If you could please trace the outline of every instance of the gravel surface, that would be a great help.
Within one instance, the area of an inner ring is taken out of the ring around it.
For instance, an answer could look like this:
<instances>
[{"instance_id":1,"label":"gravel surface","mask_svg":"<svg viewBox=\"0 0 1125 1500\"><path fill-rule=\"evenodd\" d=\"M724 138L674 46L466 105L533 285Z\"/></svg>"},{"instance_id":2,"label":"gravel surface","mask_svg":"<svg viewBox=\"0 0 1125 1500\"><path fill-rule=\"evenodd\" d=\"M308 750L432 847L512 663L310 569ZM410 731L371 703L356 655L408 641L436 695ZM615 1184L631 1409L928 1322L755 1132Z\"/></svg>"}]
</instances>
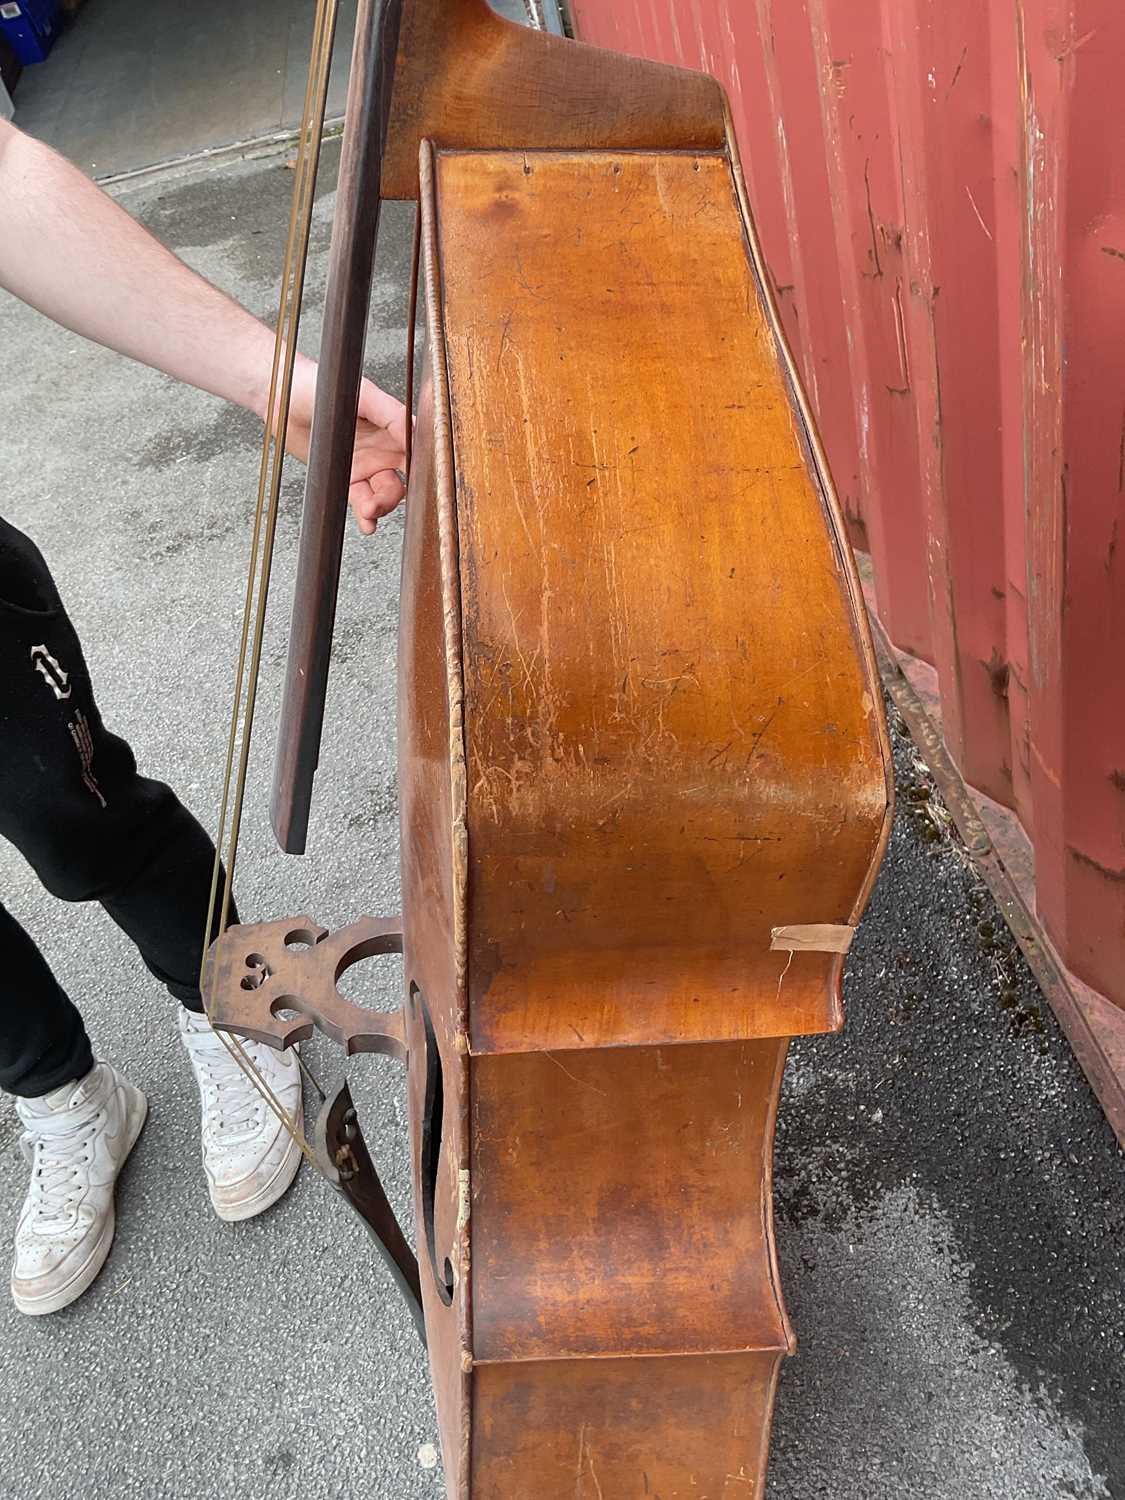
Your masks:
<instances>
[{"instance_id":1,"label":"gravel surface","mask_svg":"<svg viewBox=\"0 0 1125 1500\"><path fill-rule=\"evenodd\" d=\"M900 737L901 812L887 862L847 968L845 1034L795 1044L782 1107L777 1160L778 1233L788 1302L801 1344L783 1375L777 1408L770 1500L1038 1500L1125 1495L1122 1378L1125 1267L1120 1156L1083 1078L983 888L941 821L940 806ZM312 1495L415 1500L441 1495L424 1359L359 1225L307 1170L278 1209L244 1226L223 1226L210 1213L198 1161L198 1109L169 1003L98 908L67 908L46 895L13 851L0 847L0 889L84 1009L99 1048L150 1094L153 1115L120 1186L118 1242L104 1273L87 1297L55 1319L25 1320L0 1301L1 1499L289 1500ZM143 769L170 781L212 827L257 460L255 422L49 326L16 303L0 300L3 513L33 533L53 565L86 648L106 720L131 738ZM400 517L384 522L374 542L348 537L327 732L308 856L298 863L277 853L266 830L266 793L301 490L298 473L285 486L258 744L239 881L243 912L259 917L307 909L331 926L363 910L395 910L397 858L393 682ZM269 317L292 175L275 159L147 185L122 200L200 270ZM368 347L370 373L401 388L409 214L387 213ZM399 1205L406 1193L401 1086L369 1058L353 1064L353 1084ZM14 1217L25 1185L13 1108L0 1098L0 1212ZM323 293L334 159L330 151L315 218L309 305ZM366 995L391 994L398 981L390 960L364 983ZM338 1060L318 1043L313 1066L331 1077ZM303 343L315 350L316 316L308 316Z\"/></svg>"}]
</instances>

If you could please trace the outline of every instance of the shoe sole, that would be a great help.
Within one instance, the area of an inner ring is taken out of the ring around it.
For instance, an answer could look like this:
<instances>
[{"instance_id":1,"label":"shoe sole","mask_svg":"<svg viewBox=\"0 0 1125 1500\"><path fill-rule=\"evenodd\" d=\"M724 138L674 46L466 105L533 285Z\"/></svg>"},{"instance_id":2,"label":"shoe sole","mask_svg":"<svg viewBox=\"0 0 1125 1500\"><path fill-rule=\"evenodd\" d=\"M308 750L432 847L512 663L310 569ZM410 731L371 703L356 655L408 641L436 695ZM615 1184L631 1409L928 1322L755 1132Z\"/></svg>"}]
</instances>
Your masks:
<instances>
[{"instance_id":1,"label":"shoe sole","mask_svg":"<svg viewBox=\"0 0 1125 1500\"><path fill-rule=\"evenodd\" d=\"M30 1298L19 1295L13 1282L11 1288L12 1299L18 1311L27 1316L44 1316L61 1310L75 1301L87 1291L101 1271L109 1254L115 1235L116 1213L115 1206L116 1184L115 1178L115 1192L105 1226L89 1256L64 1286L41 1298ZM138 1106L136 1116L131 1124L126 1149L117 1173L118 1179L140 1135L148 1118L148 1102L146 1096L137 1089Z\"/></svg>"},{"instance_id":2,"label":"shoe sole","mask_svg":"<svg viewBox=\"0 0 1125 1500\"><path fill-rule=\"evenodd\" d=\"M224 1222L242 1222L262 1214L282 1198L293 1182L299 1170L303 1153L297 1141L291 1137L286 1153L274 1174L266 1184L246 1200L235 1204L219 1204L212 1193L212 1205L217 1216Z\"/></svg>"}]
</instances>

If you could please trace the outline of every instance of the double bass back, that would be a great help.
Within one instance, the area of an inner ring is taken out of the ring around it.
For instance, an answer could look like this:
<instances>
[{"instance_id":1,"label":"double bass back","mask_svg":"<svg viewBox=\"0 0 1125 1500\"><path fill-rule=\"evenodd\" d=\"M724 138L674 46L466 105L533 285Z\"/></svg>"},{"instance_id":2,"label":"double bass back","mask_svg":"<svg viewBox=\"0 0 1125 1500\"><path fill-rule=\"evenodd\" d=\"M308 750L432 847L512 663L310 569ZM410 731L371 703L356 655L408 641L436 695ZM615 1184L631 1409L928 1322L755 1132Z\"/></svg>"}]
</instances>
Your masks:
<instances>
[{"instance_id":1,"label":"double bass back","mask_svg":"<svg viewBox=\"0 0 1125 1500\"><path fill-rule=\"evenodd\" d=\"M454 1293L423 1279L451 1496L711 1497L760 1491L778 1363L793 1344L779 1289L771 1226L770 1148L787 1037L838 1028L840 964L883 840L887 793L880 724L845 542L790 393L748 250L735 168L725 151L470 151L424 147L421 189L428 358L408 501L400 669L400 761L406 978L430 1013L444 1084L434 1264L452 1267ZM416 1111L416 1139L434 1127Z\"/></svg>"},{"instance_id":2,"label":"double bass back","mask_svg":"<svg viewBox=\"0 0 1125 1500\"><path fill-rule=\"evenodd\" d=\"M794 1344L779 1286L771 1213L771 1143L788 1038L839 1028L841 966L887 840L889 750L859 589L829 475L777 324L720 90L714 83L507 27L475 0L416 4L405 8L383 190L419 194L421 294L428 331L407 498L400 632L399 731L405 1003L391 1051L408 1056L419 1278L450 1500L713 1500L762 1494L777 1369ZM254 929L235 928L223 938L218 1023L238 1026L238 981ZM262 1013L304 1008L301 995L275 987L263 962Z\"/></svg>"}]
</instances>

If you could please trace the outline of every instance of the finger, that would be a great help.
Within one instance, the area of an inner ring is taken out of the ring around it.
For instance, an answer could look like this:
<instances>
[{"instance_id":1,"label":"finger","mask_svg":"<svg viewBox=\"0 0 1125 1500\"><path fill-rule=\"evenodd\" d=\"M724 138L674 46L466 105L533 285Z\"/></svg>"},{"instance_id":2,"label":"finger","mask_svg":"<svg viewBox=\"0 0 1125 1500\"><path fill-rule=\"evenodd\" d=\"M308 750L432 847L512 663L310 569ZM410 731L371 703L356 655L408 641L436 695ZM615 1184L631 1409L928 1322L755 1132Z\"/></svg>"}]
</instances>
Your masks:
<instances>
[{"instance_id":1,"label":"finger","mask_svg":"<svg viewBox=\"0 0 1125 1500\"><path fill-rule=\"evenodd\" d=\"M377 427L388 429L402 446L405 442L405 408L402 402L377 386L370 380L364 379L361 384L358 408L358 416Z\"/></svg>"},{"instance_id":2,"label":"finger","mask_svg":"<svg viewBox=\"0 0 1125 1500\"><path fill-rule=\"evenodd\" d=\"M404 450L404 444L400 436L390 429L376 426L361 418L357 423L354 441L354 451L358 453L369 452L391 454L401 454Z\"/></svg>"},{"instance_id":3,"label":"finger","mask_svg":"<svg viewBox=\"0 0 1125 1500\"><path fill-rule=\"evenodd\" d=\"M365 486L353 486L349 493L349 502L356 520L357 527L363 535L371 535L375 532L378 516L373 498Z\"/></svg>"},{"instance_id":4,"label":"finger","mask_svg":"<svg viewBox=\"0 0 1125 1500\"><path fill-rule=\"evenodd\" d=\"M392 470L380 472L368 479L367 483L370 493L378 508L378 514L389 514L404 498L405 490L398 473Z\"/></svg>"},{"instance_id":5,"label":"finger","mask_svg":"<svg viewBox=\"0 0 1125 1500\"><path fill-rule=\"evenodd\" d=\"M370 478L382 471L392 472L403 469L405 464L405 453L394 443L381 444L365 443L353 450L349 479L351 483Z\"/></svg>"},{"instance_id":6,"label":"finger","mask_svg":"<svg viewBox=\"0 0 1125 1500\"><path fill-rule=\"evenodd\" d=\"M405 492L402 473L398 465L393 464L393 455L391 463L384 457L371 457L369 462L361 460L353 463L349 481L350 486L369 486L374 494L387 499L391 508L401 500Z\"/></svg>"},{"instance_id":7,"label":"finger","mask_svg":"<svg viewBox=\"0 0 1125 1500\"><path fill-rule=\"evenodd\" d=\"M349 490L349 501L362 532L369 535L375 528L375 521L394 510L403 497L403 487L397 477L391 473L377 475L371 480L364 480L352 485Z\"/></svg>"}]
</instances>

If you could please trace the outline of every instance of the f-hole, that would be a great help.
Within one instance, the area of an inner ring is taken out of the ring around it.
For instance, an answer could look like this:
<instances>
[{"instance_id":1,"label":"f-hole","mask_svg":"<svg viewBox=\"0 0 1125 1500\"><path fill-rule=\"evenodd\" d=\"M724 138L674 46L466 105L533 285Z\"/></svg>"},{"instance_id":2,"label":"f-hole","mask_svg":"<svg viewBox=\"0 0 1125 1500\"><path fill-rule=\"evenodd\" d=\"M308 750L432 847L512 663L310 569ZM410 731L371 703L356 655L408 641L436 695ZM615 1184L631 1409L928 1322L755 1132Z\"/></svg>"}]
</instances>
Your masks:
<instances>
[{"instance_id":1,"label":"f-hole","mask_svg":"<svg viewBox=\"0 0 1125 1500\"><path fill-rule=\"evenodd\" d=\"M424 1232L429 1263L437 1294L445 1306L452 1305L454 1284L453 1268L447 1257L439 1270L435 1228L435 1201L443 1138L444 1088L441 1056L429 1012L420 990L412 983L410 993L422 1022L425 1045L425 1080L421 1127L420 1156L420 1175Z\"/></svg>"}]
</instances>

